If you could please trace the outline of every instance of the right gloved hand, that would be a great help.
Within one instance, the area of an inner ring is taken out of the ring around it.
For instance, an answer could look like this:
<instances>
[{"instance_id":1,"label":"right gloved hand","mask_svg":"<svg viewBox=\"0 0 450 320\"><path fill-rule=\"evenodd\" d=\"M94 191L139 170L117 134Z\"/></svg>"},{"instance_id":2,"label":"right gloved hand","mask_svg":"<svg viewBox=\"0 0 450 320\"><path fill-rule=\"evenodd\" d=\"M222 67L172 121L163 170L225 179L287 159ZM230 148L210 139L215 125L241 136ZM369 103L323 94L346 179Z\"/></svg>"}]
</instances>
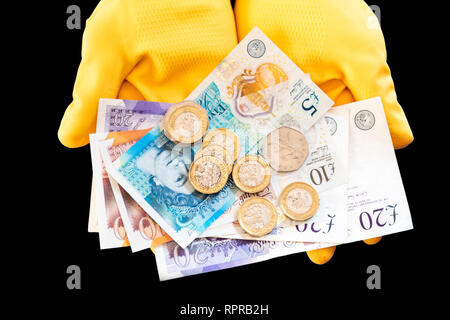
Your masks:
<instances>
[{"instance_id":1,"label":"right gloved hand","mask_svg":"<svg viewBox=\"0 0 450 320\"><path fill-rule=\"evenodd\" d=\"M290 58L305 72L310 73L312 80L338 105L380 96L382 100L394 147L399 148L405 147L413 141L413 135L402 108L398 103L393 81L386 60L386 52L383 34L377 19L371 10L363 0L282 0L236 0L235 10L238 38L242 39L254 26L258 26ZM323 264L331 259L335 251L335 246L306 252L310 260L317 264ZM381 237L364 240L366 244L374 244L380 241Z\"/></svg>"},{"instance_id":2,"label":"right gloved hand","mask_svg":"<svg viewBox=\"0 0 450 320\"><path fill-rule=\"evenodd\" d=\"M233 11L229 0L101 0L86 24L82 46L82 58L78 71L73 91L73 101L68 107L61 122L58 134L61 143L68 147L81 147L89 142L88 134L95 132L97 111L99 98L123 98L167 102L183 101L237 44L237 39Z\"/></svg>"}]
</instances>

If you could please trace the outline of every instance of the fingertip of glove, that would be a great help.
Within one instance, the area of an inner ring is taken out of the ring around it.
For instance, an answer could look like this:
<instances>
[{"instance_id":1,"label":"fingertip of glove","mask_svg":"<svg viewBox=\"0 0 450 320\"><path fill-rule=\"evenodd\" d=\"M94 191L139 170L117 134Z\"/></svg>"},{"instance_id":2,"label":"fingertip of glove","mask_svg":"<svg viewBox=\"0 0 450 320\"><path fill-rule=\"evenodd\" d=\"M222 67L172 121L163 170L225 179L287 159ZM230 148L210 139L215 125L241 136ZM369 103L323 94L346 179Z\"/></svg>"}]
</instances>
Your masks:
<instances>
[{"instance_id":1,"label":"fingertip of glove","mask_svg":"<svg viewBox=\"0 0 450 320\"><path fill-rule=\"evenodd\" d=\"M402 134L401 136L392 138L394 149L401 149L405 148L411 144L414 140L414 137L411 131L410 131L406 134Z\"/></svg>"},{"instance_id":2,"label":"fingertip of glove","mask_svg":"<svg viewBox=\"0 0 450 320\"><path fill-rule=\"evenodd\" d=\"M383 237L374 237L376 238L372 238L363 240L363 242L369 245L373 245L378 243L382 238Z\"/></svg>"},{"instance_id":3,"label":"fingertip of glove","mask_svg":"<svg viewBox=\"0 0 450 320\"><path fill-rule=\"evenodd\" d=\"M72 136L68 134L63 130L59 129L57 135L59 140L62 145L68 148L78 148L86 145L90 142L84 138L75 138Z\"/></svg>"},{"instance_id":4,"label":"fingertip of glove","mask_svg":"<svg viewBox=\"0 0 450 320\"><path fill-rule=\"evenodd\" d=\"M306 252L310 260L314 263L318 265L322 265L330 261L334 254L336 247L337 246L334 246L330 247L324 248L308 251Z\"/></svg>"}]
</instances>

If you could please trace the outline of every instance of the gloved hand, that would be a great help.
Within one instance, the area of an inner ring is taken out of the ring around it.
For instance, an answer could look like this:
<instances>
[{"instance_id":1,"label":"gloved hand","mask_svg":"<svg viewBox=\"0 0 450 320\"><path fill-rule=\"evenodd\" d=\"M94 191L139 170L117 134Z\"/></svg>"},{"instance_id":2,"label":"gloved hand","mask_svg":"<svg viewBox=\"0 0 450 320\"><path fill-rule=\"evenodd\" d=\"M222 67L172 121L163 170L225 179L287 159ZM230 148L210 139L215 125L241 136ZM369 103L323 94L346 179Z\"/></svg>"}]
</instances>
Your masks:
<instances>
[{"instance_id":1,"label":"gloved hand","mask_svg":"<svg viewBox=\"0 0 450 320\"><path fill-rule=\"evenodd\" d=\"M255 26L258 26L265 34L305 72L310 74L311 78L338 105L380 96L383 103L394 147L401 148L412 142L413 136L405 115L397 100L391 73L386 61L386 51L383 35L377 19L370 8L361 0L282 0L236 0L234 9L239 41ZM330 260L334 253L336 247L307 251L308 256L314 263L323 264ZM374 244L380 241L381 237L364 240L367 244Z\"/></svg>"},{"instance_id":2,"label":"gloved hand","mask_svg":"<svg viewBox=\"0 0 450 320\"><path fill-rule=\"evenodd\" d=\"M175 102L183 100L217 65L237 44L235 24L232 8L229 0L101 0L86 24L82 45L82 60L79 67L73 91L73 100L65 112L58 133L61 143L68 147L81 147L89 142L88 134L95 132L98 103L99 98L112 98L133 99L166 102Z\"/></svg>"}]
</instances>

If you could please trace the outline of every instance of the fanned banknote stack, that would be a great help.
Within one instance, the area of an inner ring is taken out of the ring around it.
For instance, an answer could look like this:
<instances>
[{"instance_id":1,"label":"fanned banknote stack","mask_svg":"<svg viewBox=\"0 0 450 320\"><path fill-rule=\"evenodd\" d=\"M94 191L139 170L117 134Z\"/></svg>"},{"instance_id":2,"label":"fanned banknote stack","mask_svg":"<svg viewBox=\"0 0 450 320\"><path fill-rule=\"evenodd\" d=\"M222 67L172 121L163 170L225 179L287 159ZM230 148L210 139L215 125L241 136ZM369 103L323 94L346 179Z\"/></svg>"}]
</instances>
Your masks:
<instances>
[{"instance_id":1,"label":"fanned banknote stack","mask_svg":"<svg viewBox=\"0 0 450 320\"><path fill-rule=\"evenodd\" d=\"M129 246L132 252L151 249L155 255L160 279L164 280L238 266L305 251L357 241L412 229L412 223L407 201L381 101L378 97L333 108L333 101L272 42L258 28L254 28L237 46L186 99L196 102L208 112L209 130L224 128L231 130L240 140L240 157L250 154L262 155L262 141L272 131L281 127L293 128L304 134L308 147L307 156L300 168L286 172L272 170L270 184L259 193L246 193L237 188L231 177L218 193L204 195L193 188L188 178L190 165L202 143L176 144L164 135L162 120L171 104L155 102L108 99L100 99L96 133L90 135L93 175L89 231L99 233L101 249ZM243 230L236 215L245 200L253 197L264 197L276 206L278 218L275 228L268 234L256 237ZM293 182L304 182L316 190L320 200L317 211L312 217L304 221L291 220L278 207L279 197L285 187Z\"/></svg>"}]
</instances>

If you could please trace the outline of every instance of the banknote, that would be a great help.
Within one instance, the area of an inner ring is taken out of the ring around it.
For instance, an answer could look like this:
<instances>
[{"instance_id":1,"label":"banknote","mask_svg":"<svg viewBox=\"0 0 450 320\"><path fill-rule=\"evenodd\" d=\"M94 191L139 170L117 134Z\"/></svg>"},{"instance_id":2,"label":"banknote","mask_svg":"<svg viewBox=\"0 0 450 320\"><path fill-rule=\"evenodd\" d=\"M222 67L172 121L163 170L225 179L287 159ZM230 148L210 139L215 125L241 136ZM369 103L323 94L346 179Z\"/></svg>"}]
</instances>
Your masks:
<instances>
[{"instance_id":1,"label":"banknote","mask_svg":"<svg viewBox=\"0 0 450 320\"><path fill-rule=\"evenodd\" d=\"M293 62L259 29L255 26L241 41L190 95L189 98L200 97L200 104L205 107L215 93L213 87L210 91L204 90L214 84L219 89L222 102L230 106L229 110L239 122L230 125L252 125L255 132L262 131L263 134L277 126L282 115L290 114L296 119L302 132L306 132L310 128L320 119L333 104L332 100ZM225 111L216 108L216 112L221 113ZM223 115L221 121L228 120Z\"/></svg>"},{"instance_id":2,"label":"banknote","mask_svg":"<svg viewBox=\"0 0 450 320\"><path fill-rule=\"evenodd\" d=\"M88 232L91 232L98 233L98 221L96 208L94 186L94 181L92 181L91 192L90 205L89 209L88 228Z\"/></svg>"},{"instance_id":3,"label":"banknote","mask_svg":"<svg viewBox=\"0 0 450 320\"><path fill-rule=\"evenodd\" d=\"M338 107L349 111L350 123L349 163L351 169L349 173L347 213L348 214L349 234L348 242L371 238L412 229L413 225L407 199L403 185L381 99L378 97L358 102Z\"/></svg>"},{"instance_id":4,"label":"banknote","mask_svg":"<svg viewBox=\"0 0 450 320\"><path fill-rule=\"evenodd\" d=\"M96 133L137 130L140 129L147 129L152 127L159 122L171 104L158 102L144 101L113 99L100 99L99 102ZM89 211L88 232L98 232L97 214L95 201L96 197L94 190L94 182L91 189L91 202Z\"/></svg>"},{"instance_id":5,"label":"banknote","mask_svg":"<svg viewBox=\"0 0 450 320\"><path fill-rule=\"evenodd\" d=\"M155 123L158 123L167 110L170 105L169 103L154 102L148 101L125 100L119 99L99 99L99 103L97 119L97 125L96 132L132 131L136 130L147 129L154 126Z\"/></svg>"},{"instance_id":6,"label":"banknote","mask_svg":"<svg viewBox=\"0 0 450 320\"><path fill-rule=\"evenodd\" d=\"M134 200L129 194L114 181L111 177L109 181L115 197L116 201L128 238L132 251L134 252L150 248L154 241L156 245L172 240ZM129 131L108 133L104 138L98 142L103 161L107 164L113 162L121 155L149 130L140 130L136 131Z\"/></svg>"},{"instance_id":7,"label":"banknote","mask_svg":"<svg viewBox=\"0 0 450 320\"><path fill-rule=\"evenodd\" d=\"M219 216L230 207L234 200L235 187L229 180L226 186L216 194L208 195L197 192L190 183L188 177L188 169L194 156L194 152L190 145L186 146L180 144L176 145L163 134L158 125L136 143L119 158L114 162L106 167L109 173L152 218L158 224L162 227L165 232L181 246L185 247L197 237Z\"/></svg>"},{"instance_id":8,"label":"banknote","mask_svg":"<svg viewBox=\"0 0 450 320\"><path fill-rule=\"evenodd\" d=\"M272 177L271 186L272 191L267 190L258 195L265 197L277 206L278 198L285 186L294 181L307 182L317 188L319 195L319 207L315 215L307 221L294 221L285 216L278 207L278 223L274 230L267 235L257 238L251 236L241 228L236 215L239 206L234 206L228 211L224 213L220 219L226 219L227 223L209 228L201 235L205 237L216 237L276 241L296 241L341 243L347 240L347 215L346 211L347 201L347 184L345 183L332 188L320 188L320 184L329 179L330 174L324 164L321 168L308 169L308 165L315 162L312 157L319 159L327 154L319 148L312 151L300 170L287 173L277 173ZM334 145L342 161L340 167L342 176L348 176L349 114L348 110L332 108L324 117L330 134L329 145ZM241 202L248 197L243 196Z\"/></svg>"},{"instance_id":9,"label":"banknote","mask_svg":"<svg viewBox=\"0 0 450 320\"><path fill-rule=\"evenodd\" d=\"M97 222L101 249L115 248L125 246L127 246L128 242L126 231L121 217L119 211L109 180L109 176L105 169L104 163L101 156L97 137L94 133L90 135L90 144L93 175L93 184L95 211L97 218Z\"/></svg>"},{"instance_id":10,"label":"banknote","mask_svg":"<svg viewBox=\"0 0 450 320\"><path fill-rule=\"evenodd\" d=\"M213 238L198 238L191 243L188 247L183 248L174 242L168 242L154 249L159 277L161 281L198 274L221 270L259 262L278 257L330 246L332 244L320 243L284 242Z\"/></svg>"}]
</instances>

